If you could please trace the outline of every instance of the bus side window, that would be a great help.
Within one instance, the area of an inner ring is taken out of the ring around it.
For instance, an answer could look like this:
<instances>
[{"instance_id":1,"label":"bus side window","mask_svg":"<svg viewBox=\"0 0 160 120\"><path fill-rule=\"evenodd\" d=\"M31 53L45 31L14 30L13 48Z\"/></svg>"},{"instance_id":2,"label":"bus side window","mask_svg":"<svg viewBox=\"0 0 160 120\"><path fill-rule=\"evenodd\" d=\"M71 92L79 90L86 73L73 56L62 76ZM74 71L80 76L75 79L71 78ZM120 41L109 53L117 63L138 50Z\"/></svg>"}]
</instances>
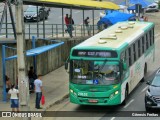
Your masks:
<instances>
[{"instance_id":1,"label":"bus side window","mask_svg":"<svg viewBox=\"0 0 160 120\"><path fill-rule=\"evenodd\" d=\"M125 52L125 55L127 67L129 67L129 50L128 48Z\"/></svg>"},{"instance_id":2,"label":"bus side window","mask_svg":"<svg viewBox=\"0 0 160 120\"><path fill-rule=\"evenodd\" d=\"M130 48L131 48L131 66L134 62L134 48L133 43Z\"/></svg>"},{"instance_id":3,"label":"bus side window","mask_svg":"<svg viewBox=\"0 0 160 120\"><path fill-rule=\"evenodd\" d=\"M145 51L145 37L142 37L142 55Z\"/></svg>"},{"instance_id":4,"label":"bus side window","mask_svg":"<svg viewBox=\"0 0 160 120\"><path fill-rule=\"evenodd\" d=\"M151 45L153 45L154 41L154 39L153 28L150 32L151 40Z\"/></svg>"},{"instance_id":5,"label":"bus side window","mask_svg":"<svg viewBox=\"0 0 160 120\"><path fill-rule=\"evenodd\" d=\"M152 37L151 33L152 35L152 30L150 30L148 34L149 34L149 41L151 47L152 45Z\"/></svg>"},{"instance_id":6,"label":"bus side window","mask_svg":"<svg viewBox=\"0 0 160 120\"><path fill-rule=\"evenodd\" d=\"M136 43L134 43L133 46L133 57L134 55L133 63L137 60L136 51L137 53L136 47Z\"/></svg>"},{"instance_id":7,"label":"bus side window","mask_svg":"<svg viewBox=\"0 0 160 120\"><path fill-rule=\"evenodd\" d=\"M128 50L129 54L129 66L133 65L132 64L132 60L131 55L132 57L131 52L131 46Z\"/></svg>"},{"instance_id":8,"label":"bus side window","mask_svg":"<svg viewBox=\"0 0 160 120\"><path fill-rule=\"evenodd\" d=\"M127 50L121 53L121 59L125 64L125 61L127 65L127 69L128 69L128 61L129 57L128 59L129 56L127 56ZM121 75L122 79L121 77L122 81L126 76L127 78L126 73L127 70L123 70L122 77Z\"/></svg>"},{"instance_id":9,"label":"bus side window","mask_svg":"<svg viewBox=\"0 0 160 120\"><path fill-rule=\"evenodd\" d=\"M138 59L140 57L142 52L140 51L142 50L141 47L142 49L141 43L141 39L139 39L138 42Z\"/></svg>"},{"instance_id":10,"label":"bus side window","mask_svg":"<svg viewBox=\"0 0 160 120\"><path fill-rule=\"evenodd\" d=\"M148 31L147 35L148 47L149 49L150 45L150 36Z\"/></svg>"},{"instance_id":11,"label":"bus side window","mask_svg":"<svg viewBox=\"0 0 160 120\"><path fill-rule=\"evenodd\" d=\"M135 44L135 48L136 56L136 61L139 57L139 52L138 47L138 43L139 39Z\"/></svg>"},{"instance_id":12,"label":"bus side window","mask_svg":"<svg viewBox=\"0 0 160 120\"><path fill-rule=\"evenodd\" d=\"M145 38L146 46L146 51L149 47L149 40L148 35L147 33Z\"/></svg>"},{"instance_id":13,"label":"bus side window","mask_svg":"<svg viewBox=\"0 0 160 120\"><path fill-rule=\"evenodd\" d=\"M147 38L148 42L148 49L151 45L150 40L150 35L148 31L147 35L148 39Z\"/></svg>"}]
</instances>

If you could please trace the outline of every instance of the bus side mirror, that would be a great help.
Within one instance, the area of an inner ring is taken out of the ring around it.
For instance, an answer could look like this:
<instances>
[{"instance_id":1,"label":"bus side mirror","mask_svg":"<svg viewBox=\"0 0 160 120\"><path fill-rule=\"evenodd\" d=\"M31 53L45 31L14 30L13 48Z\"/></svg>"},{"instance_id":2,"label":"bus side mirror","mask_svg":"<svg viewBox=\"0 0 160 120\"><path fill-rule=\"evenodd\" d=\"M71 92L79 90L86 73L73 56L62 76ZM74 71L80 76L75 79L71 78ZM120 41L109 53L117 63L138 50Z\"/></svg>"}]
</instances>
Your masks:
<instances>
[{"instance_id":1,"label":"bus side mirror","mask_svg":"<svg viewBox=\"0 0 160 120\"><path fill-rule=\"evenodd\" d=\"M65 62L65 70L67 71L68 70L69 58L69 56Z\"/></svg>"},{"instance_id":2,"label":"bus side mirror","mask_svg":"<svg viewBox=\"0 0 160 120\"><path fill-rule=\"evenodd\" d=\"M123 63L123 70L127 70L127 64L125 63Z\"/></svg>"},{"instance_id":3,"label":"bus side mirror","mask_svg":"<svg viewBox=\"0 0 160 120\"><path fill-rule=\"evenodd\" d=\"M65 62L65 70L68 70L68 62Z\"/></svg>"},{"instance_id":4,"label":"bus side mirror","mask_svg":"<svg viewBox=\"0 0 160 120\"><path fill-rule=\"evenodd\" d=\"M147 81L146 84L149 85L151 84L150 81Z\"/></svg>"}]
</instances>

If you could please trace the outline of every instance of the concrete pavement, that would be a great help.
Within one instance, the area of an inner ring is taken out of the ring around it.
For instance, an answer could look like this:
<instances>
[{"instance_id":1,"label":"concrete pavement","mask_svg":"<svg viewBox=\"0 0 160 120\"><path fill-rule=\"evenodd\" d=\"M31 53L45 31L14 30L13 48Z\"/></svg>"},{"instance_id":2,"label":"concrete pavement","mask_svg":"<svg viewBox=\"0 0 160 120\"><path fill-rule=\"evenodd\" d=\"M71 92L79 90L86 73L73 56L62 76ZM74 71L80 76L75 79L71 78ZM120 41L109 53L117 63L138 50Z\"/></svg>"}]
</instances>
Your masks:
<instances>
[{"instance_id":1,"label":"concrete pavement","mask_svg":"<svg viewBox=\"0 0 160 120\"><path fill-rule=\"evenodd\" d=\"M63 66L47 74L42 77L43 86L45 98L45 104L46 105L40 106L44 108L42 109L36 109L35 106L35 93L31 93L30 95L30 99L29 104L31 112L32 111L44 111L55 104L56 104L67 97L69 92L68 88L69 74L65 71L64 66ZM11 111L9 97L7 102L3 102L2 99L2 87L0 87L1 94L0 95L0 111Z\"/></svg>"}]
</instances>

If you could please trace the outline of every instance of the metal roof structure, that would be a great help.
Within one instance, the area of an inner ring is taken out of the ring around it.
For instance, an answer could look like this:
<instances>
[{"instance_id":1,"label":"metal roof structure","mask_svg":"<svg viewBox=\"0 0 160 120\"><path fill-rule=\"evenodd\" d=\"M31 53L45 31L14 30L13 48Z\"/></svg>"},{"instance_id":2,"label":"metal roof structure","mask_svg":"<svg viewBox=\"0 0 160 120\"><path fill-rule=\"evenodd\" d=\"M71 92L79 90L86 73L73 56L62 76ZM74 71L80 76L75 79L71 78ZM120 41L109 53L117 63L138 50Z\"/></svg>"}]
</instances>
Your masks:
<instances>
[{"instance_id":1,"label":"metal roof structure","mask_svg":"<svg viewBox=\"0 0 160 120\"><path fill-rule=\"evenodd\" d=\"M119 9L119 6L111 2L103 2L88 0L23 0L24 4L37 5L41 6L44 5L50 7L55 7L66 8L81 9L98 9L96 10L103 9L115 9L115 10Z\"/></svg>"},{"instance_id":2,"label":"metal roof structure","mask_svg":"<svg viewBox=\"0 0 160 120\"><path fill-rule=\"evenodd\" d=\"M62 45L63 44L65 43L63 42L59 42L59 43L48 45L39 47L32 49L26 51L26 56L36 56L40 54L50 50L57 47ZM5 58L6 61L14 59L18 58L17 57L17 55L13 55L15 56L12 56Z\"/></svg>"}]
</instances>

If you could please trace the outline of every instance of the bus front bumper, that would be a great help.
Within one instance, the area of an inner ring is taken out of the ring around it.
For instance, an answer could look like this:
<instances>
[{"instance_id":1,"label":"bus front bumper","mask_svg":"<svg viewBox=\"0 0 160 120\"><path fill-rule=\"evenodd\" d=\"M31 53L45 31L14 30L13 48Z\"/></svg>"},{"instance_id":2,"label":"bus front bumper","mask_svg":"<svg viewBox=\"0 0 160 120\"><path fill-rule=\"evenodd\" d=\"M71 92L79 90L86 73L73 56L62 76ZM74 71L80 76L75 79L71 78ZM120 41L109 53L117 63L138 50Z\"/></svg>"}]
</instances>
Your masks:
<instances>
[{"instance_id":1,"label":"bus front bumper","mask_svg":"<svg viewBox=\"0 0 160 120\"><path fill-rule=\"evenodd\" d=\"M118 94L114 95L110 95L110 97L80 97L75 94L77 93L70 93L70 102L73 103L83 105L103 105L108 106L113 105L117 105L121 104L121 100L120 91Z\"/></svg>"}]
</instances>

